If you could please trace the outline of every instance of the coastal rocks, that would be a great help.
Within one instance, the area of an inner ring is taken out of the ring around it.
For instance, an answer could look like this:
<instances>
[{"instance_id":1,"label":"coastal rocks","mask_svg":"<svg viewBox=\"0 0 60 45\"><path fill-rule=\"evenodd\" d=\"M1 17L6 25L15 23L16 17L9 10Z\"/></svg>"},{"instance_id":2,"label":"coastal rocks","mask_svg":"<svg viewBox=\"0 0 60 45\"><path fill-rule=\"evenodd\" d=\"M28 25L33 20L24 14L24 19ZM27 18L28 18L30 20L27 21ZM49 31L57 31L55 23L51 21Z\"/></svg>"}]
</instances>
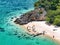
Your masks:
<instances>
[{"instance_id":1,"label":"coastal rocks","mask_svg":"<svg viewBox=\"0 0 60 45\"><path fill-rule=\"evenodd\" d=\"M26 24L32 21L41 21L45 20L46 10L45 12L44 8L38 8L34 10L24 14L19 17L21 18L17 18L14 22L17 24L21 24L20 25ZM42 14L40 14L40 12L42 9Z\"/></svg>"}]
</instances>

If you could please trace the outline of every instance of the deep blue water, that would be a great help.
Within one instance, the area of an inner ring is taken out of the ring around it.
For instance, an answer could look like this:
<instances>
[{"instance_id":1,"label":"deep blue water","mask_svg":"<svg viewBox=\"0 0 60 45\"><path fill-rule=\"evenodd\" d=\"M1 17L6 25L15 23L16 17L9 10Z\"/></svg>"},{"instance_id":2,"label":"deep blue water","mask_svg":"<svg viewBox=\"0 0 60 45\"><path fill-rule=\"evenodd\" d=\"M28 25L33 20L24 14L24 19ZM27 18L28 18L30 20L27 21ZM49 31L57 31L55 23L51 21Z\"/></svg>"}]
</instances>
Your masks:
<instances>
[{"instance_id":1,"label":"deep blue water","mask_svg":"<svg viewBox=\"0 0 60 45\"><path fill-rule=\"evenodd\" d=\"M23 14L34 9L34 2L36 2L36 0L0 0L0 45L60 45L58 43L47 37L41 37L43 36L38 37L34 37L29 35L25 32L23 28L16 25L14 23L12 20L12 18L14 18ZM16 31L18 35L15 35L15 33Z\"/></svg>"}]
</instances>

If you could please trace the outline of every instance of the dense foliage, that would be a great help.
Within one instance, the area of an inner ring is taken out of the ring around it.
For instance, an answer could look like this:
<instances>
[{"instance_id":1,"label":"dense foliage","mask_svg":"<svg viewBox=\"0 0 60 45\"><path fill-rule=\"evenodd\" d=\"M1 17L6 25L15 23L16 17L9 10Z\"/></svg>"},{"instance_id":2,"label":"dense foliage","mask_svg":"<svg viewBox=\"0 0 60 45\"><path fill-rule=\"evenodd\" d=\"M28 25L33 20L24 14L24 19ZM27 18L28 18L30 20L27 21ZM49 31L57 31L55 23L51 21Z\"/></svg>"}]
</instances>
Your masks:
<instances>
[{"instance_id":1,"label":"dense foliage","mask_svg":"<svg viewBox=\"0 0 60 45\"><path fill-rule=\"evenodd\" d=\"M47 10L46 20L47 22L55 25L60 26L60 0L38 0L35 4L34 6L37 7L41 7L45 8L46 12Z\"/></svg>"}]
</instances>

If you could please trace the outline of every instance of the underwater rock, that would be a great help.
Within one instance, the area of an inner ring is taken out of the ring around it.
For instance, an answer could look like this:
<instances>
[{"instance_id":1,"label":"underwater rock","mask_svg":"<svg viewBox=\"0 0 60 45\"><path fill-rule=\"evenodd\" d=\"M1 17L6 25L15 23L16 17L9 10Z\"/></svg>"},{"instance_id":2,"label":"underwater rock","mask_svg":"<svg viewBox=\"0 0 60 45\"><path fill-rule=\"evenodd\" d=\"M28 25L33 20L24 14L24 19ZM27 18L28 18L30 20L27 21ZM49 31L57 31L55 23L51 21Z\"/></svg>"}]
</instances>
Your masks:
<instances>
[{"instance_id":1,"label":"underwater rock","mask_svg":"<svg viewBox=\"0 0 60 45\"><path fill-rule=\"evenodd\" d=\"M5 32L4 28L0 27L0 32Z\"/></svg>"},{"instance_id":2,"label":"underwater rock","mask_svg":"<svg viewBox=\"0 0 60 45\"><path fill-rule=\"evenodd\" d=\"M24 9L28 10L27 6L26 8L25 6Z\"/></svg>"},{"instance_id":3,"label":"underwater rock","mask_svg":"<svg viewBox=\"0 0 60 45\"><path fill-rule=\"evenodd\" d=\"M19 38L22 36L17 36Z\"/></svg>"},{"instance_id":4,"label":"underwater rock","mask_svg":"<svg viewBox=\"0 0 60 45\"><path fill-rule=\"evenodd\" d=\"M7 35L11 36L13 34L10 32L8 32Z\"/></svg>"},{"instance_id":5,"label":"underwater rock","mask_svg":"<svg viewBox=\"0 0 60 45\"><path fill-rule=\"evenodd\" d=\"M19 33L16 31L15 30L13 35L17 35Z\"/></svg>"},{"instance_id":6,"label":"underwater rock","mask_svg":"<svg viewBox=\"0 0 60 45\"><path fill-rule=\"evenodd\" d=\"M36 44L39 44L39 42L36 42Z\"/></svg>"},{"instance_id":7,"label":"underwater rock","mask_svg":"<svg viewBox=\"0 0 60 45\"><path fill-rule=\"evenodd\" d=\"M14 19L14 17L11 17L11 19Z\"/></svg>"}]
</instances>

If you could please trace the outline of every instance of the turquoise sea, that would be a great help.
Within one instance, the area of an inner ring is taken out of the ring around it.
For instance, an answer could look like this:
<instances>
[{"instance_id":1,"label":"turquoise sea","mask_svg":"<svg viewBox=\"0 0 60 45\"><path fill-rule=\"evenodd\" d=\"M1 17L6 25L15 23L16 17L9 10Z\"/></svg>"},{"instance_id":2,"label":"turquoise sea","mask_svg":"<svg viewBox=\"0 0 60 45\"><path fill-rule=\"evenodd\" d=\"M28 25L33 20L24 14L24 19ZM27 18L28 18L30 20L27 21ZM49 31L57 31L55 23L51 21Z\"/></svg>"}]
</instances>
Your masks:
<instances>
[{"instance_id":1,"label":"turquoise sea","mask_svg":"<svg viewBox=\"0 0 60 45\"><path fill-rule=\"evenodd\" d=\"M51 39L47 37L38 36L36 37L31 36L25 32L23 28L22 27L18 27L16 24L15 26L13 21L12 23L12 19L25 13L29 11L34 10L34 2L36 2L36 0L0 0L0 45L60 45L60 44L59 44L55 41L54 41ZM15 34L16 32L17 34L18 35Z\"/></svg>"}]
</instances>

